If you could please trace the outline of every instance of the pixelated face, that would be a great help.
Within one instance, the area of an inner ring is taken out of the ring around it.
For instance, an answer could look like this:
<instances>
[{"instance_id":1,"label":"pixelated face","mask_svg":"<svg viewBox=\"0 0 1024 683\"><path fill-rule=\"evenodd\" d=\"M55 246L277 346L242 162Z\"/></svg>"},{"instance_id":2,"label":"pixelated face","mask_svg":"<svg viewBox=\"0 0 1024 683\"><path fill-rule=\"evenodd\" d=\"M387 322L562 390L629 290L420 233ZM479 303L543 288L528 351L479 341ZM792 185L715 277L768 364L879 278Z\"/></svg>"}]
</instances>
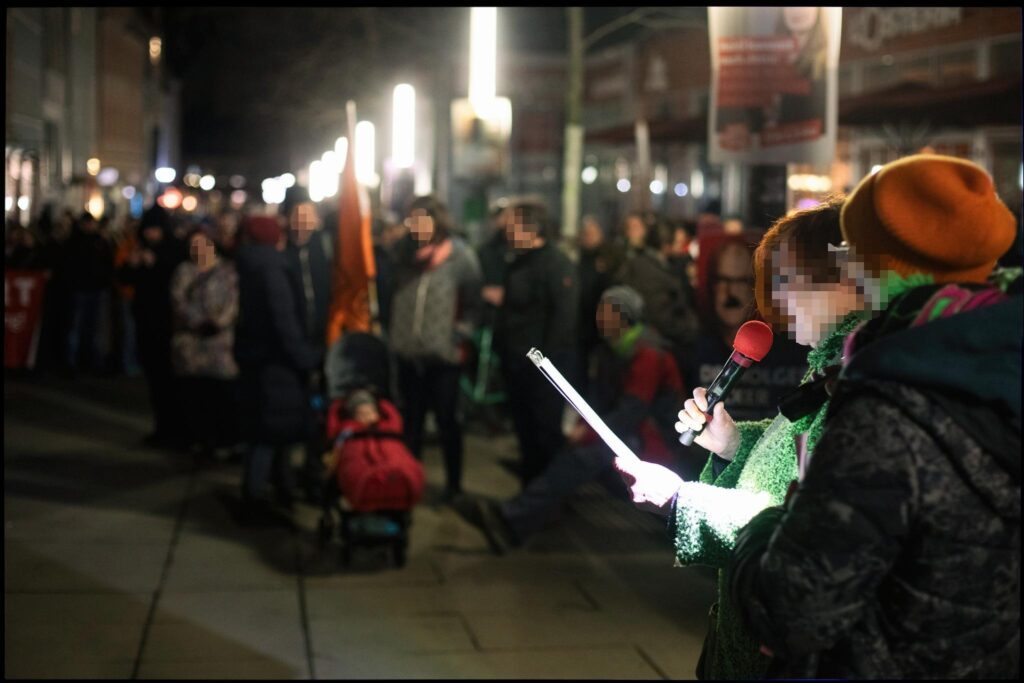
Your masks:
<instances>
[{"instance_id":1,"label":"pixelated face","mask_svg":"<svg viewBox=\"0 0 1024 683\"><path fill-rule=\"evenodd\" d=\"M190 241L190 257L195 264L202 266L212 263L215 258L215 250L212 241L205 235L201 233L194 234Z\"/></svg>"},{"instance_id":2,"label":"pixelated face","mask_svg":"<svg viewBox=\"0 0 1024 683\"><path fill-rule=\"evenodd\" d=\"M292 210L290 218L290 225L295 241L301 245L307 243L315 230L319 228L320 221L319 216L314 205L307 203L303 203L298 205Z\"/></svg>"},{"instance_id":3,"label":"pixelated face","mask_svg":"<svg viewBox=\"0 0 1024 683\"><path fill-rule=\"evenodd\" d=\"M810 31L814 26L818 16L819 7L783 7L783 20L788 30L794 33L800 33Z\"/></svg>"},{"instance_id":4,"label":"pixelated face","mask_svg":"<svg viewBox=\"0 0 1024 683\"><path fill-rule=\"evenodd\" d=\"M811 267L784 242L772 253L776 271L773 275L772 296L773 303L783 315L787 334L799 344L813 347L817 345L828 332L836 326L849 311L856 308L858 301L854 287L841 283L815 283L810 275Z\"/></svg>"},{"instance_id":5,"label":"pixelated face","mask_svg":"<svg viewBox=\"0 0 1024 683\"><path fill-rule=\"evenodd\" d=\"M712 282L715 310L718 319L727 327L737 327L746 321L754 296L753 261L748 250L737 244L730 244L721 251L718 258L717 271Z\"/></svg>"},{"instance_id":6,"label":"pixelated face","mask_svg":"<svg viewBox=\"0 0 1024 683\"><path fill-rule=\"evenodd\" d=\"M602 301L598 307L596 317L597 327L604 338L611 340L615 340L619 338L628 327L618 305L609 301Z\"/></svg>"},{"instance_id":7,"label":"pixelated face","mask_svg":"<svg viewBox=\"0 0 1024 683\"><path fill-rule=\"evenodd\" d=\"M410 214L405 223L411 233L416 241L422 244L426 244L434 237L435 227L434 221L424 209L414 209Z\"/></svg>"},{"instance_id":8,"label":"pixelated face","mask_svg":"<svg viewBox=\"0 0 1024 683\"><path fill-rule=\"evenodd\" d=\"M522 212L518 211L511 211L508 220L505 225L506 235L506 241L515 249L529 249L533 246L536 236L540 229L539 225L527 222Z\"/></svg>"},{"instance_id":9,"label":"pixelated face","mask_svg":"<svg viewBox=\"0 0 1024 683\"><path fill-rule=\"evenodd\" d=\"M380 418L379 412L376 406L371 403L365 403L358 405L355 409L353 419L364 426L369 426L378 422Z\"/></svg>"},{"instance_id":10,"label":"pixelated face","mask_svg":"<svg viewBox=\"0 0 1024 683\"><path fill-rule=\"evenodd\" d=\"M629 245L636 248L640 248L644 246L647 234L647 226L639 216L628 216L625 228L625 236Z\"/></svg>"}]
</instances>

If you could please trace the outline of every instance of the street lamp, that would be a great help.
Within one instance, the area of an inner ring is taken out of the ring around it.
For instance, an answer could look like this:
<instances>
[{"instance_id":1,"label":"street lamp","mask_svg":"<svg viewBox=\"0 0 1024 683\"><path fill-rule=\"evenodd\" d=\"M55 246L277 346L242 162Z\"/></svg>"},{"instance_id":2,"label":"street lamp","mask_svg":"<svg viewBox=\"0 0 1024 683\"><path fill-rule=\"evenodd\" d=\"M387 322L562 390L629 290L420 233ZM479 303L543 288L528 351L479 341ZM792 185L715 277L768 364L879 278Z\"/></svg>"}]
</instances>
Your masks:
<instances>
[{"instance_id":1,"label":"street lamp","mask_svg":"<svg viewBox=\"0 0 1024 683\"><path fill-rule=\"evenodd\" d=\"M166 184L173 182L176 177L176 173L175 169L168 167L159 167L154 173L156 180L161 183Z\"/></svg>"},{"instance_id":2,"label":"street lamp","mask_svg":"<svg viewBox=\"0 0 1024 683\"><path fill-rule=\"evenodd\" d=\"M472 7L471 14L469 100L478 118L489 119L496 94L496 42L497 36L496 7Z\"/></svg>"},{"instance_id":3,"label":"street lamp","mask_svg":"<svg viewBox=\"0 0 1024 683\"><path fill-rule=\"evenodd\" d=\"M203 175L199 181L199 186L202 190L206 191L210 191L215 187L216 183L214 176L210 175Z\"/></svg>"},{"instance_id":4,"label":"street lamp","mask_svg":"<svg viewBox=\"0 0 1024 683\"><path fill-rule=\"evenodd\" d=\"M359 121L355 129L356 151L355 167L357 180L361 183L368 186L375 186L377 181L375 170L375 127L370 121Z\"/></svg>"},{"instance_id":5,"label":"street lamp","mask_svg":"<svg viewBox=\"0 0 1024 683\"><path fill-rule=\"evenodd\" d=\"M392 162L398 168L408 168L414 165L415 92L413 86L406 84L399 84L394 88L393 97L393 115Z\"/></svg>"}]
</instances>

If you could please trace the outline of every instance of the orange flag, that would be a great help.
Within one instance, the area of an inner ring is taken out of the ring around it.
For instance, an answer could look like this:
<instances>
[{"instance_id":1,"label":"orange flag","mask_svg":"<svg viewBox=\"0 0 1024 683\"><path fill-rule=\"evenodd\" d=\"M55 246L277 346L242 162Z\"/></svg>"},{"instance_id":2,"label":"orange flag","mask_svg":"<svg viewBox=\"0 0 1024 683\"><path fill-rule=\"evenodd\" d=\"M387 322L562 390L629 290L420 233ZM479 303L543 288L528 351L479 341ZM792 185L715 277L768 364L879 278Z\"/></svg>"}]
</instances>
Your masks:
<instances>
[{"instance_id":1,"label":"orange flag","mask_svg":"<svg viewBox=\"0 0 1024 683\"><path fill-rule=\"evenodd\" d=\"M350 101L347 106L348 124L348 147L339 192L339 211L334 265L335 274L326 334L326 340L328 349L347 331L369 332L376 322L371 311L371 289L375 291L374 279L376 274L371 232L371 220L368 198L358 184L355 171L355 105Z\"/></svg>"}]
</instances>

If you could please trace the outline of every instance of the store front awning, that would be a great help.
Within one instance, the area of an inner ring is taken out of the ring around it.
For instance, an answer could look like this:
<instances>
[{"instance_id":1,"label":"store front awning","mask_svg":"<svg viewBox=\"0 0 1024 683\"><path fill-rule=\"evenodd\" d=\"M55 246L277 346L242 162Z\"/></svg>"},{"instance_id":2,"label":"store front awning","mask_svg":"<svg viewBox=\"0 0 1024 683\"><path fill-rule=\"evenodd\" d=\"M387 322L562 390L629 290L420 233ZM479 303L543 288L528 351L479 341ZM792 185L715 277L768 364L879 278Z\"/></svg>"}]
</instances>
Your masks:
<instances>
[{"instance_id":1,"label":"store front awning","mask_svg":"<svg viewBox=\"0 0 1024 683\"><path fill-rule=\"evenodd\" d=\"M916 83L904 83L887 89L841 99L839 109L839 124L845 126L876 126L905 123L917 124L926 121L935 126L971 128L980 126L1011 125L1020 126L1022 122L1021 77L940 87Z\"/></svg>"},{"instance_id":2,"label":"store front awning","mask_svg":"<svg viewBox=\"0 0 1024 683\"><path fill-rule=\"evenodd\" d=\"M1022 125L1022 98L1021 77L938 88L920 83L905 83L878 91L842 98L839 104L839 125L844 126L879 126L904 123L917 124L928 121L932 126L970 128L982 126ZM651 143L659 144L705 144L707 139L707 116L702 115L679 120L655 120L648 123ZM602 129L586 131L585 140L587 144L631 145L635 143L635 126L631 123Z\"/></svg>"}]
</instances>

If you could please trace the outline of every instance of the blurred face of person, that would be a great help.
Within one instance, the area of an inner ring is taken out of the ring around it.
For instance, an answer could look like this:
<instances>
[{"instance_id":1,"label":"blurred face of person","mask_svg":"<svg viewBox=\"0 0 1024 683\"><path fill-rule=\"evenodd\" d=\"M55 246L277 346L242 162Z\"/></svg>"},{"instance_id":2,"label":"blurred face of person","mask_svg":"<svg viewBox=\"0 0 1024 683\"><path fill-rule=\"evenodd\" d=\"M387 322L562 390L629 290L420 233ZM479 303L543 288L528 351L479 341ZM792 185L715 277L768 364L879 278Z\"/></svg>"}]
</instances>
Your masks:
<instances>
[{"instance_id":1,"label":"blurred face of person","mask_svg":"<svg viewBox=\"0 0 1024 683\"><path fill-rule=\"evenodd\" d=\"M715 309L716 314L721 323L728 328L737 328L745 322L754 296L753 264L751 254L740 245L730 244L724 248L719 255L717 272L712 283Z\"/></svg>"},{"instance_id":2,"label":"blurred face of person","mask_svg":"<svg viewBox=\"0 0 1024 683\"><path fill-rule=\"evenodd\" d=\"M778 264L777 268L781 283L771 291L773 302L785 317L787 332L798 343L805 346L816 347L825 336L851 311L861 307L862 300L854 286L843 281L839 283L815 283L810 276L801 271L797 259L791 250L784 245L775 251L773 262Z\"/></svg>"},{"instance_id":3,"label":"blurred face of person","mask_svg":"<svg viewBox=\"0 0 1024 683\"><path fill-rule=\"evenodd\" d=\"M797 34L806 33L812 30L818 18L819 7L783 7L783 20L786 27L791 33Z\"/></svg>"},{"instance_id":4,"label":"blurred face of person","mask_svg":"<svg viewBox=\"0 0 1024 683\"><path fill-rule=\"evenodd\" d=\"M539 237L540 226L529 222L520 211L512 211L506 225L506 241L515 249L526 250L539 246L543 243L543 239Z\"/></svg>"},{"instance_id":5,"label":"blurred face of person","mask_svg":"<svg viewBox=\"0 0 1024 683\"><path fill-rule=\"evenodd\" d=\"M377 423L380 419L378 407L371 403L364 403L357 406L354 411L353 419L364 426L369 426Z\"/></svg>"},{"instance_id":6,"label":"blurred face of person","mask_svg":"<svg viewBox=\"0 0 1024 683\"><path fill-rule=\"evenodd\" d=\"M208 268L214 264L216 260L216 252L212 241L204 234L199 233L192 236L189 246L190 248L190 257L193 263L202 269Z\"/></svg>"},{"instance_id":7,"label":"blurred face of person","mask_svg":"<svg viewBox=\"0 0 1024 683\"><path fill-rule=\"evenodd\" d=\"M602 301L598 307L596 315L596 321L599 331L606 340L613 342L620 339L629 326L624 318L619 311L618 307L615 303L608 301Z\"/></svg>"},{"instance_id":8,"label":"blurred face of person","mask_svg":"<svg viewBox=\"0 0 1024 683\"><path fill-rule=\"evenodd\" d=\"M647 227L641 218L637 216L629 216L626 221L625 236L629 246L636 248L642 248L645 244L647 233Z\"/></svg>"},{"instance_id":9,"label":"blurred face of person","mask_svg":"<svg viewBox=\"0 0 1024 683\"><path fill-rule=\"evenodd\" d=\"M435 232L435 224L433 218L423 209L414 209L410 214L405 223L410 233L417 242L422 245L429 243L433 239Z\"/></svg>"},{"instance_id":10,"label":"blurred face of person","mask_svg":"<svg viewBox=\"0 0 1024 683\"><path fill-rule=\"evenodd\" d=\"M146 242L153 244L157 244L161 242L163 238L163 232L161 228L154 226L148 226L142 230L142 235Z\"/></svg>"},{"instance_id":11,"label":"blurred face of person","mask_svg":"<svg viewBox=\"0 0 1024 683\"><path fill-rule=\"evenodd\" d=\"M672 255L683 255L687 253L688 241L689 243L688 236L685 230L681 228L676 228L673 233L672 250Z\"/></svg>"},{"instance_id":12,"label":"blurred face of person","mask_svg":"<svg viewBox=\"0 0 1024 683\"><path fill-rule=\"evenodd\" d=\"M592 219L587 219L583 221L580 239L580 244L583 249L595 249L603 243L603 232L597 222Z\"/></svg>"},{"instance_id":13,"label":"blurred face of person","mask_svg":"<svg viewBox=\"0 0 1024 683\"><path fill-rule=\"evenodd\" d=\"M305 245L310 239L312 235L320 226L320 218L314 205L310 203L300 203L292 211L290 217L290 225L294 240L299 245Z\"/></svg>"}]
</instances>

